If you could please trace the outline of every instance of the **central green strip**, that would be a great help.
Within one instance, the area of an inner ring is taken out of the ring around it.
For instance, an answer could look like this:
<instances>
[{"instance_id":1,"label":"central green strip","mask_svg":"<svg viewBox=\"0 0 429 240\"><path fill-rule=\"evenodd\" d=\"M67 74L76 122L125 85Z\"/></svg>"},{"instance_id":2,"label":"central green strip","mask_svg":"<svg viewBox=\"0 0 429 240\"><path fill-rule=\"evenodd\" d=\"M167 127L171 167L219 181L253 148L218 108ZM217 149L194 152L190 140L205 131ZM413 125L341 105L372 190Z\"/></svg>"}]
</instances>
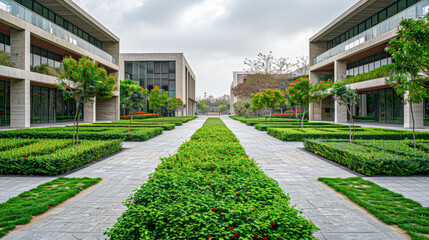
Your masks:
<instances>
[{"instance_id":1,"label":"central green strip","mask_svg":"<svg viewBox=\"0 0 429 240\"><path fill-rule=\"evenodd\" d=\"M149 177L148 182L143 184L126 202L128 208L118 220L114 227L105 232L112 239L268 239L312 239L311 235L317 228L313 223L298 215L299 211L290 206L289 196L285 194L274 179L268 177L258 166L253 159L249 159L243 148L234 135L219 118L209 118L202 127L194 133L190 140L184 143L176 154L166 158L162 158L161 163Z\"/></svg>"}]
</instances>

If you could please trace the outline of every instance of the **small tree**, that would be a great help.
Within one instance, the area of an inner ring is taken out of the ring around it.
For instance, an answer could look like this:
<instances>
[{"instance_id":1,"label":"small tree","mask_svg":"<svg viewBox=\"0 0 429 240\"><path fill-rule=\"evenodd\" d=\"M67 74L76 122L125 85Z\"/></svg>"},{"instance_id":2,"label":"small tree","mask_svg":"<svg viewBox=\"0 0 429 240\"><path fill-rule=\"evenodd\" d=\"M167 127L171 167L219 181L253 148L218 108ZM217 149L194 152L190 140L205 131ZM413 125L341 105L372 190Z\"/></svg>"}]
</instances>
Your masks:
<instances>
[{"instance_id":1,"label":"small tree","mask_svg":"<svg viewBox=\"0 0 429 240\"><path fill-rule=\"evenodd\" d=\"M252 103L255 109L263 109L266 111L270 110L270 119L271 121L272 110L275 108L279 108L281 103L283 102L285 98L285 94L281 91L277 89L262 89L260 93L252 94Z\"/></svg>"},{"instance_id":2,"label":"small tree","mask_svg":"<svg viewBox=\"0 0 429 240\"><path fill-rule=\"evenodd\" d=\"M137 109L142 108L146 106L146 99L145 99L148 92L148 89L144 89L144 88L138 85L138 83L133 81L129 79L126 79L120 82L120 84L121 93L120 94L121 96L120 103L122 107L131 111L130 114L131 115L130 122L128 130L128 135L130 130L130 129L134 114L133 111Z\"/></svg>"},{"instance_id":3,"label":"small tree","mask_svg":"<svg viewBox=\"0 0 429 240\"><path fill-rule=\"evenodd\" d=\"M418 19L408 19L402 20L398 29L398 37L391 40L385 49L391 54L393 59L392 64L392 73L386 80L395 90L396 93L404 99L404 101L409 103L412 119L414 148L416 148L415 131L415 122L413 108L414 103L421 103L424 99L429 97L429 91L424 87L424 83L428 81L429 77L429 12L426 16Z\"/></svg>"},{"instance_id":4,"label":"small tree","mask_svg":"<svg viewBox=\"0 0 429 240\"><path fill-rule=\"evenodd\" d=\"M352 112L351 111L351 106L358 103L357 102L358 96L356 90L353 90L349 87L345 86L343 82L335 82L331 91L331 92L334 96L334 98L338 101L340 105L345 105L347 109L347 111L350 117L349 123L350 127L350 140L351 144L353 142L355 129Z\"/></svg>"},{"instance_id":5,"label":"small tree","mask_svg":"<svg viewBox=\"0 0 429 240\"><path fill-rule=\"evenodd\" d=\"M209 106L208 106L202 101L198 101L197 104L197 109L204 114L209 111Z\"/></svg>"},{"instance_id":6,"label":"small tree","mask_svg":"<svg viewBox=\"0 0 429 240\"><path fill-rule=\"evenodd\" d=\"M229 102L226 102L218 106L219 111L222 113L228 113L230 109L230 105Z\"/></svg>"},{"instance_id":7,"label":"small tree","mask_svg":"<svg viewBox=\"0 0 429 240\"><path fill-rule=\"evenodd\" d=\"M306 112L308 109L309 103L311 102L311 98L310 91L313 87L308 78L309 77L303 77L291 82L289 86L286 91L288 94L288 102L293 106L301 105L302 109L301 124L301 128L303 128L303 123ZM297 112L296 115L298 115Z\"/></svg>"},{"instance_id":8,"label":"small tree","mask_svg":"<svg viewBox=\"0 0 429 240\"><path fill-rule=\"evenodd\" d=\"M118 90L116 76L112 74L108 75L106 70L98 65L95 61L86 56L84 56L77 61L70 57L64 58L61 64L64 71L60 78L56 80L59 82L56 85L66 99L71 98L76 101L76 112L73 125L73 143L79 146L79 124L81 107L81 103L92 103L95 97L104 98L109 98L113 96L114 92Z\"/></svg>"},{"instance_id":9,"label":"small tree","mask_svg":"<svg viewBox=\"0 0 429 240\"><path fill-rule=\"evenodd\" d=\"M182 109L183 105L183 101L179 98L173 97L169 98L168 99L167 106L167 110L171 110L175 112L175 114L177 110Z\"/></svg>"},{"instance_id":10,"label":"small tree","mask_svg":"<svg viewBox=\"0 0 429 240\"><path fill-rule=\"evenodd\" d=\"M162 113L162 107L163 107L167 104L168 98L168 92L163 89L159 89L161 88L157 86L155 86L150 92L148 99L149 103L149 109L155 112L158 111L161 113ZM159 120L159 115L158 117L158 122Z\"/></svg>"},{"instance_id":11,"label":"small tree","mask_svg":"<svg viewBox=\"0 0 429 240\"><path fill-rule=\"evenodd\" d=\"M249 102L245 102L244 105L243 105L246 111L245 116L247 119L249 116L249 110L250 112L251 104Z\"/></svg>"}]
</instances>

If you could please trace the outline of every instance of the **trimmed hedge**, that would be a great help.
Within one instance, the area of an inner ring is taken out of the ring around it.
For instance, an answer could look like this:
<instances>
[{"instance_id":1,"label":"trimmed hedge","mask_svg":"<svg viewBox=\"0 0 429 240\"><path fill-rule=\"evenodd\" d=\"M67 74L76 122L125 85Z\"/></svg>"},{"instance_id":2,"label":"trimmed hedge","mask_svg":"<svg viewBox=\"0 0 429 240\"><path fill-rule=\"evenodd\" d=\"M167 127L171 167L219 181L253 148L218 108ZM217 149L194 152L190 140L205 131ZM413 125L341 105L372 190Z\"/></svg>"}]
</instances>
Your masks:
<instances>
[{"instance_id":1,"label":"trimmed hedge","mask_svg":"<svg viewBox=\"0 0 429 240\"><path fill-rule=\"evenodd\" d=\"M138 127L145 128L161 128L164 130L172 130L174 129L176 125L174 124L156 124L136 123L132 123L131 126L131 128L140 128ZM88 124L80 125L80 127L102 127L106 128L107 127L118 128L124 127L128 128L130 126L129 124L120 122L121 123L100 123Z\"/></svg>"},{"instance_id":2,"label":"trimmed hedge","mask_svg":"<svg viewBox=\"0 0 429 240\"><path fill-rule=\"evenodd\" d=\"M264 123L262 124L257 124L256 123L255 128L262 131L267 131L268 128L293 128L297 129L301 128L301 124L299 123L270 123L268 124ZM307 122L309 123L304 123L303 127L306 128L349 128L349 125L335 124L331 123L315 122ZM355 126L355 128L360 128L360 126Z\"/></svg>"},{"instance_id":3,"label":"trimmed hedge","mask_svg":"<svg viewBox=\"0 0 429 240\"><path fill-rule=\"evenodd\" d=\"M376 175L396 175L400 176L416 174L429 174L429 150L419 146L429 146L429 141L418 140L418 150L414 151L413 146L413 142L409 140L398 141L374 140L359 140L352 143L338 140L331 141L323 140L305 140L305 149L319 155L345 166L353 170L369 176Z\"/></svg>"},{"instance_id":4,"label":"trimmed hedge","mask_svg":"<svg viewBox=\"0 0 429 240\"><path fill-rule=\"evenodd\" d=\"M129 134L127 133L128 129L123 127L115 127L117 128L109 127L85 127L79 126L79 139L88 140L102 140L119 139L123 139L127 141L144 141L154 137L162 133L162 128L159 127L155 128L146 128L132 127ZM16 130L0 131L0 138L27 138L31 139L38 138L56 138L60 139L67 138L71 139L73 136L72 127L49 127L51 128L27 129L20 129Z\"/></svg>"},{"instance_id":5,"label":"trimmed hedge","mask_svg":"<svg viewBox=\"0 0 429 240\"><path fill-rule=\"evenodd\" d=\"M35 140L19 139L24 142L28 140L28 144L14 147L0 153L0 174L5 175L57 175L62 174L81 166L108 156L122 149L121 143L122 139L106 141L93 141L85 140L79 141L79 147L73 146L71 139L49 139ZM17 140L12 139L9 141L13 142ZM3 139L1 141L7 141Z\"/></svg>"},{"instance_id":6,"label":"trimmed hedge","mask_svg":"<svg viewBox=\"0 0 429 240\"><path fill-rule=\"evenodd\" d=\"M209 118L203 126L193 134L190 141L184 143L174 155L161 159L161 164L149 176L149 181L141 186L126 202L127 209L118 220L116 224L105 232L111 239L264 239L314 239L312 235L313 231L318 229L314 224L300 216L299 211L290 206L289 196L284 193L276 181L270 178L260 170L254 160L249 159L244 150L234 135L223 123L220 119Z\"/></svg>"},{"instance_id":7,"label":"trimmed hedge","mask_svg":"<svg viewBox=\"0 0 429 240\"><path fill-rule=\"evenodd\" d=\"M268 128L267 132L268 134L285 141L303 141L306 139L349 139L349 130L340 128L317 128L297 129L275 128ZM369 140L373 139L378 140L398 140L411 139L413 138L412 131L400 130L383 129L375 128L357 128L355 131L355 138L356 140L360 139ZM423 132L416 132L416 139L429 139L429 133Z\"/></svg>"},{"instance_id":8,"label":"trimmed hedge","mask_svg":"<svg viewBox=\"0 0 429 240\"><path fill-rule=\"evenodd\" d=\"M47 211L79 193L83 190L101 181L101 178L97 178L93 179L89 178L65 178L61 177L54 180L38 186L38 187L22 193L15 197L11 198L7 201L0 204L0 238L6 235L10 231L14 230L16 226L29 223L33 216L39 215Z\"/></svg>"}]
</instances>

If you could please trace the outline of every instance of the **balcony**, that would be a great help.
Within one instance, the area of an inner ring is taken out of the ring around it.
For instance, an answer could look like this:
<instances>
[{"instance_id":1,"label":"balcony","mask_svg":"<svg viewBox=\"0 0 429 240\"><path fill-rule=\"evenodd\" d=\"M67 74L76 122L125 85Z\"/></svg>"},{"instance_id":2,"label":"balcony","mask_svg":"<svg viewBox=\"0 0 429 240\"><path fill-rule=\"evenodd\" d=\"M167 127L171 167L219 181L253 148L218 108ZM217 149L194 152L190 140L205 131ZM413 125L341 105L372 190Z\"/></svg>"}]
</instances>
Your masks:
<instances>
[{"instance_id":1,"label":"balcony","mask_svg":"<svg viewBox=\"0 0 429 240\"><path fill-rule=\"evenodd\" d=\"M4 66L17 68L18 64L18 58L17 54L1 51L0 52L0 65Z\"/></svg>"},{"instance_id":2,"label":"balcony","mask_svg":"<svg viewBox=\"0 0 429 240\"><path fill-rule=\"evenodd\" d=\"M423 16L429 12L429 0L424 0L408 8L386 20L361 33L356 36L332 48L313 59L313 63L316 64L330 58L359 45L369 40L377 37L385 33L397 28L402 19L409 18L418 18Z\"/></svg>"},{"instance_id":3,"label":"balcony","mask_svg":"<svg viewBox=\"0 0 429 240\"><path fill-rule=\"evenodd\" d=\"M35 13L15 2L10 0L0 0L0 9L1 9L7 12L48 32L69 42L104 59L116 65L116 59L112 56L104 51L84 40L66 30L50 21Z\"/></svg>"}]
</instances>

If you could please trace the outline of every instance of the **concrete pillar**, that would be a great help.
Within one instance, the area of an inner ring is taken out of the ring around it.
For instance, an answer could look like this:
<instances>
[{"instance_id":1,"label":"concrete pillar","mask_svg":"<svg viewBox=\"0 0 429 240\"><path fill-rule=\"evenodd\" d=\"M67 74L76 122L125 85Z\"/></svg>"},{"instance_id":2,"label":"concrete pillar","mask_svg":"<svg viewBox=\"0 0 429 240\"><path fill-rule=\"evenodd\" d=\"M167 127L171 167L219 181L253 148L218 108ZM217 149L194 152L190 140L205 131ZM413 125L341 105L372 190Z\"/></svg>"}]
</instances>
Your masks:
<instances>
[{"instance_id":1,"label":"concrete pillar","mask_svg":"<svg viewBox=\"0 0 429 240\"><path fill-rule=\"evenodd\" d=\"M119 65L119 60L120 48L120 44L115 42L103 42L102 45L102 50L103 50L109 54L116 59L116 65Z\"/></svg>"},{"instance_id":2,"label":"concrete pillar","mask_svg":"<svg viewBox=\"0 0 429 240\"><path fill-rule=\"evenodd\" d=\"M314 58L315 58L319 55L327 51L327 42L320 42L314 43L310 42L309 45L309 58L310 66L314 65Z\"/></svg>"},{"instance_id":3,"label":"concrete pillar","mask_svg":"<svg viewBox=\"0 0 429 240\"><path fill-rule=\"evenodd\" d=\"M345 104L340 104L338 100L335 100L335 107L334 122L337 123L347 123L347 108Z\"/></svg>"},{"instance_id":4,"label":"concrete pillar","mask_svg":"<svg viewBox=\"0 0 429 240\"><path fill-rule=\"evenodd\" d=\"M30 53L31 45L31 38L30 31L26 30L10 30L10 36L11 52L17 54L18 56L18 64L17 68L28 71L30 70L30 66L31 62L30 57L31 51Z\"/></svg>"},{"instance_id":5,"label":"concrete pillar","mask_svg":"<svg viewBox=\"0 0 429 240\"><path fill-rule=\"evenodd\" d=\"M84 122L87 123L92 123L96 122L96 105L96 100L95 98L93 102L90 102L84 103Z\"/></svg>"},{"instance_id":6,"label":"concrete pillar","mask_svg":"<svg viewBox=\"0 0 429 240\"><path fill-rule=\"evenodd\" d=\"M18 128L26 128L30 127L30 80L27 79L23 80L11 80L10 84L10 88L11 120L11 127Z\"/></svg>"},{"instance_id":7,"label":"concrete pillar","mask_svg":"<svg viewBox=\"0 0 429 240\"><path fill-rule=\"evenodd\" d=\"M334 63L334 80L335 82L340 81L342 81L346 79L347 75L347 62L345 61L336 60Z\"/></svg>"},{"instance_id":8,"label":"concrete pillar","mask_svg":"<svg viewBox=\"0 0 429 240\"><path fill-rule=\"evenodd\" d=\"M117 96L113 96L112 98L105 99L97 98L96 103L96 120L101 121L99 120L112 121L119 120L120 118L120 105L119 99L121 99Z\"/></svg>"},{"instance_id":9,"label":"concrete pillar","mask_svg":"<svg viewBox=\"0 0 429 240\"><path fill-rule=\"evenodd\" d=\"M416 129L420 129L424 128L424 104L423 102L419 104L413 104L412 106L414 115L415 127ZM411 104L406 101L404 101L404 128L412 129L413 128L413 124L410 105ZM404 97L404 99L408 99L408 93L406 93Z\"/></svg>"},{"instance_id":10,"label":"concrete pillar","mask_svg":"<svg viewBox=\"0 0 429 240\"><path fill-rule=\"evenodd\" d=\"M316 101L311 103L310 102L309 112L309 116L310 120L321 121L322 119L322 105L321 101Z\"/></svg>"}]
</instances>

